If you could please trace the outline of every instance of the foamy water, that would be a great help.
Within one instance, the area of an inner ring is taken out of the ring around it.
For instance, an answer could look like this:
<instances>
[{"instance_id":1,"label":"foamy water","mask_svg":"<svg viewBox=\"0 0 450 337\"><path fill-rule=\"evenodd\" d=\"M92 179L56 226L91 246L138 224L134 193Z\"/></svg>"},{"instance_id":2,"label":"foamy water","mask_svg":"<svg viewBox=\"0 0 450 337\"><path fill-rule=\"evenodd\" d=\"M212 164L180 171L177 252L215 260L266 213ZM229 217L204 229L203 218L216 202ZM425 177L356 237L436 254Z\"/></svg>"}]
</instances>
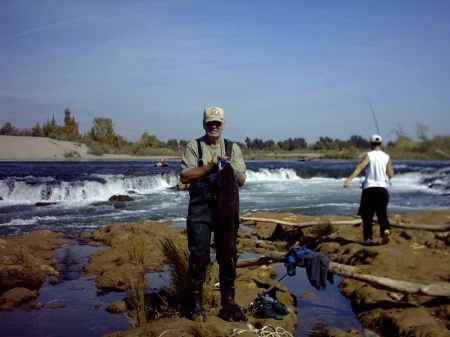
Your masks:
<instances>
[{"instance_id":1,"label":"foamy water","mask_svg":"<svg viewBox=\"0 0 450 337\"><path fill-rule=\"evenodd\" d=\"M166 221L185 222L189 197L187 191L175 191L170 188L178 182L180 170L178 161L169 161L170 167L156 168L153 162L0 162L0 213L0 235L10 235L23 233L36 229L47 228L68 234L76 234L82 231L95 229L114 222ZM351 188L343 189L343 182L358 163L353 161L319 160L308 162L275 160L277 161L248 161L247 183L240 190L240 208L242 215L254 212L288 212L312 215L355 215L359 204L360 193L359 178L354 179ZM412 213L449 208L449 183L450 169L447 162L399 161L393 163L396 174L389 189L391 198L389 205L389 213ZM131 202L108 202L111 195L128 195L135 200ZM34 205L39 202L51 203L43 208Z\"/></svg>"}]
</instances>

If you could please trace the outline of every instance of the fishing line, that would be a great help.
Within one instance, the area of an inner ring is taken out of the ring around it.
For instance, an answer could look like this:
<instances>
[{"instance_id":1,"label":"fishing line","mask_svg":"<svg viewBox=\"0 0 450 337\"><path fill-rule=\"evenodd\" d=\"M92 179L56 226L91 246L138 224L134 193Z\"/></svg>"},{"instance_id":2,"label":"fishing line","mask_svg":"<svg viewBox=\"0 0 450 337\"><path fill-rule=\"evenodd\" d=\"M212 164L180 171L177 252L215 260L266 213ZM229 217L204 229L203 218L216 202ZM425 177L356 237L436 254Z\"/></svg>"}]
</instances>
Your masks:
<instances>
[{"instance_id":1,"label":"fishing line","mask_svg":"<svg viewBox=\"0 0 450 337\"><path fill-rule=\"evenodd\" d=\"M377 121L374 110L372 106L371 101L370 102L369 98L366 98L368 102L374 119L377 131L379 135L381 135Z\"/></svg>"}]
</instances>

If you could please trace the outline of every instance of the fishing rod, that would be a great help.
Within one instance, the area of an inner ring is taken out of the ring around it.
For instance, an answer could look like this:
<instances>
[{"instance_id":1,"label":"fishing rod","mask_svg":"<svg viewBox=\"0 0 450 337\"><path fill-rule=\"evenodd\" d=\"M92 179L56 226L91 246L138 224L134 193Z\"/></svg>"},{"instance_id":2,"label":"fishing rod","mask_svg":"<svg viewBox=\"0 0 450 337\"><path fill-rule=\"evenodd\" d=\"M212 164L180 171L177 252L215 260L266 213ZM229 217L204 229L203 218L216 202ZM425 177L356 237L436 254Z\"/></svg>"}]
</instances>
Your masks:
<instances>
[{"instance_id":1,"label":"fishing rod","mask_svg":"<svg viewBox=\"0 0 450 337\"><path fill-rule=\"evenodd\" d=\"M262 297L268 293L273 289L275 288L277 284L274 284L272 285L261 293L257 295L259 295L259 297ZM279 278L277 282L280 283L285 277L289 275L289 273L285 273L281 278Z\"/></svg>"},{"instance_id":2,"label":"fishing rod","mask_svg":"<svg viewBox=\"0 0 450 337\"><path fill-rule=\"evenodd\" d=\"M377 131L379 135L381 135L377 121L374 110L372 106L371 101L370 102L369 98L366 98L368 102L374 119Z\"/></svg>"},{"instance_id":3,"label":"fishing rod","mask_svg":"<svg viewBox=\"0 0 450 337\"><path fill-rule=\"evenodd\" d=\"M378 134L379 135L381 136L381 133L379 129L377 121L374 110L372 106L371 101L366 96L366 98L368 102L374 119L376 127ZM389 185L392 185L390 178L387 180L389 181Z\"/></svg>"}]
</instances>

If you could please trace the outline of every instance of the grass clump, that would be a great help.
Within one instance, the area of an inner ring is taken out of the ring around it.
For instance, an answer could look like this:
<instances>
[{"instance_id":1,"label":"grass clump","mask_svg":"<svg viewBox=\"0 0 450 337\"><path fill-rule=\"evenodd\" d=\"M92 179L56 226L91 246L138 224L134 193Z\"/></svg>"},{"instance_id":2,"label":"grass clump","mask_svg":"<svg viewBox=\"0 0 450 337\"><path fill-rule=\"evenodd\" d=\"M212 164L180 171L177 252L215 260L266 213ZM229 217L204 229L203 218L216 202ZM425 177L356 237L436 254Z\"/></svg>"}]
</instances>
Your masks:
<instances>
[{"instance_id":1,"label":"grass clump","mask_svg":"<svg viewBox=\"0 0 450 337\"><path fill-rule=\"evenodd\" d=\"M188 303L182 300L186 297L185 294L189 294L191 291L188 280L189 256L187 242L186 238L176 231L163 238L161 242L161 250L166 257L166 261L170 269L171 275L171 285L165 289L166 293L172 292L172 296L177 297L177 302L182 303L186 306L181 310L187 310ZM208 312L215 305L213 295L214 286L218 281L219 269L217 263L213 263L208 266L206 273L206 279L203 285L203 302L205 311Z\"/></svg>"},{"instance_id":2,"label":"grass clump","mask_svg":"<svg viewBox=\"0 0 450 337\"><path fill-rule=\"evenodd\" d=\"M130 276L128 285L127 289L128 297L127 299L128 305L131 309L129 315L131 322L134 326L139 326L148 323L151 309L147 300L146 301L147 288L147 284L144 273L139 272L134 275Z\"/></svg>"},{"instance_id":3,"label":"grass clump","mask_svg":"<svg viewBox=\"0 0 450 337\"><path fill-rule=\"evenodd\" d=\"M337 229L334 225L329 222L324 222L322 223L321 223L311 229L311 234L316 236L319 237L325 237L330 235L336 232L338 230Z\"/></svg>"},{"instance_id":4,"label":"grass clump","mask_svg":"<svg viewBox=\"0 0 450 337\"><path fill-rule=\"evenodd\" d=\"M142 266L146 264L149 254L149 249L148 240L146 236L141 233L133 232L130 239L130 243L128 247L128 254L130 259L134 264Z\"/></svg>"},{"instance_id":5,"label":"grass clump","mask_svg":"<svg viewBox=\"0 0 450 337\"><path fill-rule=\"evenodd\" d=\"M129 316L131 321L134 326L139 326L148 323L150 315L151 309L150 303L147 299L147 293L148 285L145 277L146 271L145 267L149 253L149 245L145 235L136 231L132 231L128 247L128 256L135 266L131 272L128 280L127 289L128 298L127 299L127 305L130 310Z\"/></svg>"},{"instance_id":6,"label":"grass clump","mask_svg":"<svg viewBox=\"0 0 450 337\"><path fill-rule=\"evenodd\" d=\"M131 322L135 326L146 324L154 318L179 317L187 313L190 304L186 300L186 294L190 293L188 278L189 256L186 238L178 232L171 232L162 239L159 246L166 258L166 262L170 269L170 284L158 290L148 293L149 286L145 277L146 271L145 267L148 257L148 241L145 235L137 231L132 233L128 250L128 256L135 266L131 272L127 286L127 295L126 304L129 311L128 316ZM215 305L213 296L214 284L218 282L219 266L215 263L208 266L206 276L206 280L203 286L203 300L205 311L210 312ZM195 330L195 336L220 336L214 327L201 323Z\"/></svg>"},{"instance_id":7,"label":"grass clump","mask_svg":"<svg viewBox=\"0 0 450 337\"><path fill-rule=\"evenodd\" d=\"M210 312L212 308L216 306L216 302L215 304L213 295L214 285L218 282L219 278L219 267L217 263L210 263L207 268L206 275L206 279L202 289L203 291L203 298L204 308L206 312Z\"/></svg>"},{"instance_id":8,"label":"grass clump","mask_svg":"<svg viewBox=\"0 0 450 337\"><path fill-rule=\"evenodd\" d=\"M64 157L67 158L80 158L81 156L79 152L75 151L67 151L64 153Z\"/></svg>"},{"instance_id":9,"label":"grass clump","mask_svg":"<svg viewBox=\"0 0 450 337\"><path fill-rule=\"evenodd\" d=\"M31 268L33 265L34 258L30 251L29 247L22 242L20 239L19 243L18 260L23 266L27 268Z\"/></svg>"},{"instance_id":10,"label":"grass clump","mask_svg":"<svg viewBox=\"0 0 450 337\"><path fill-rule=\"evenodd\" d=\"M166 257L166 261L171 271L171 282L179 296L185 294L189 291L188 275L189 261L187 242L188 241L177 232L173 232L163 238L160 244L160 247L163 253Z\"/></svg>"}]
</instances>

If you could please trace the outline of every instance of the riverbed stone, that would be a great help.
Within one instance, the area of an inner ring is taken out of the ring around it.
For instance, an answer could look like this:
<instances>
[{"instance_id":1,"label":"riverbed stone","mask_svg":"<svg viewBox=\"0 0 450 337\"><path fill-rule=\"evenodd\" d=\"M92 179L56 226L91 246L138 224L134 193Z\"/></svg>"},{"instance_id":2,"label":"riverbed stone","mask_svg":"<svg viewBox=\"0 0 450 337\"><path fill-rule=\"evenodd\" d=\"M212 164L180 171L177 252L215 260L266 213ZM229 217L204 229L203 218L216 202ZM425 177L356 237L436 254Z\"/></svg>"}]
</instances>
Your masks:
<instances>
[{"instance_id":1,"label":"riverbed stone","mask_svg":"<svg viewBox=\"0 0 450 337\"><path fill-rule=\"evenodd\" d=\"M37 298L38 294L37 290L32 290L22 287L17 287L6 291L0 294L0 310L10 310L15 307L19 306L32 300Z\"/></svg>"}]
</instances>

